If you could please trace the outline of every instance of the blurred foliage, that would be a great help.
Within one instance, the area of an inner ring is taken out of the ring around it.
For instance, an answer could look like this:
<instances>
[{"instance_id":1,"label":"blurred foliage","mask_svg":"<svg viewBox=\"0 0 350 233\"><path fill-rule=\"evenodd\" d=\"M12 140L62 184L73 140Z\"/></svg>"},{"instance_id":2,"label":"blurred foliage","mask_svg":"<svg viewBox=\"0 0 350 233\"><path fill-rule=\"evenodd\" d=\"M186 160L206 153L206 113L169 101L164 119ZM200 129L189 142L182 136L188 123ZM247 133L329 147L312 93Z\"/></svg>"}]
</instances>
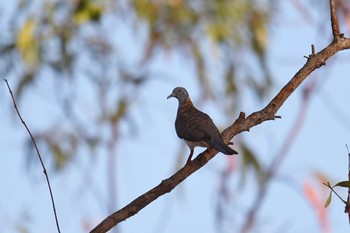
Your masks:
<instances>
[{"instance_id":1,"label":"blurred foliage","mask_svg":"<svg viewBox=\"0 0 350 233\"><path fill-rule=\"evenodd\" d=\"M30 67L35 67L37 66L39 61L40 61L37 41L35 34L35 31L37 24L35 21L28 19L25 23L21 29L20 27L16 40L16 46L22 56L24 63Z\"/></svg>"},{"instance_id":2,"label":"blurred foliage","mask_svg":"<svg viewBox=\"0 0 350 233\"><path fill-rule=\"evenodd\" d=\"M229 97L225 107L234 112L238 104L232 105L232 98L237 99L241 93L237 86L248 85L261 99L267 94L272 84L265 61L268 38L268 24L277 3L273 1L243 0L228 1L216 0L207 1L191 0L172 0L166 1L134 0L127 2L120 1L86 0L63 1L36 0L38 1L13 1L15 8L8 18L1 17L7 22L6 37L1 37L0 42L1 72L6 72L8 76L12 73L16 78L14 91L20 100L26 90L33 87L43 76L51 75L61 81L73 84L82 76L93 85L98 105L96 116L88 122L83 122L74 110L78 102L69 96L77 96L77 90L73 88L65 94L59 90L57 94L62 101L60 106L72 129L56 126L47 128L44 133L37 134L38 140L50 148L54 157L54 167L59 170L67 165L79 147L85 145L89 148L95 148L98 143L105 143L109 140L98 134L102 119L104 124L114 125L126 118L130 123L129 107L136 99L132 93L137 93L148 78L147 68L158 50L173 51L184 51L186 55L190 54L195 64L198 80L204 97L214 98L217 91L211 83L221 78L224 84L222 91ZM119 49L124 40L112 37L113 28L104 26L104 22L117 26L121 22L130 26L130 33L134 34L132 25L146 25L147 40L144 45L139 69L127 66ZM207 65L214 59L204 49L207 43L212 44L221 55L224 66L224 77L209 77ZM258 75L250 68L254 64L254 60L262 75ZM88 126L93 129L93 135L85 130ZM247 58L235 55L245 53ZM82 60L89 66L81 65ZM121 17L119 21L114 16ZM56 136L64 131L62 136Z\"/></svg>"},{"instance_id":3,"label":"blurred foliage","mask_svg":"<svg viewBox=\"0 0 350 233\"><path fill-rule=\"evenodd\" d=\"M133 105L137 101L142 89L154 76L149 75L153 60L159 52L173 52L193 61L199 88L204 101L210 99L216 102L221 110L232 113L239 110L243 101L239 101L243 91L250 90L259 101L265 98L274 84L266 60L269 41L270 25L280 1L270 0L163 0L132 0L128 1L94 0L36 0L32 1L16 0L10 2L13 8L10 12L0 11L2 35L0 39L0 73L6 75L11 83L19 103L25 99L26 91L37 94L42 80L51 80L56 89L55 93L48 93L56 98L55 108L59 109L58 117L47 124L33 130L36 141L45 152L50 151L52 156L48 159L52 168L56 171L61 171L71 163L77 155L89 153L94 156L97 148L101 148L113 155L118 136L122 135L122 129L135 134L137 126L131 113ZM241 162L238 189L245 185L251 170L260 188L268 183L270 174L260 162L257 155L242 139L239 146ZM223 174L222 194L227 199L234 196L224 184L234 169L232 163ZM37 164L32 142L28 141L27 146L29 153L27 164ZM224 69L211 78L211 64L218 64L218 60ZM350 11L344 1L337 1L345 16ZM120 28L126 28L131 37L115 33ZM18 225L17 232L27 232L26 226ZM139 55L136 59L130 52L132 45ZM327 185L331 189L336 186L349 185L348 183L339 183L334 186ZM330 205L332 191L325 205ZM314 5L320 5L319 1L315 1ZM222 209L228 206L225 201ZM140 40L145 34L146 40ZM32 109L36 111L34 103Z\"/></svg>"},{"instance_id":4,"label":"blurred foliage","mask_svg":"<svg viewBox=\"0 0 350 233\"><path fill-rule=\"evenodd\" d=\"M212 92L205 64L208 55L204 53L201 47L203 41L208 40L221 51L224 57L227 75L227 82L238 82L233 78L232 69L236 71L242 71L242 66L246 75L246 79L251 79L260 85L254 86L250 84L250 88L255 88L255 91L259 92L263 89L266 91L258 96L263 97L268 91L271 86L271 82L268 70L265 61L265 56L268 38L268 26L269 20L273 12L274 1L248 1L244 0L228 1L222 1L218 0L210 1L163 1L133 0L134 8L140 19L146 21L149 26L149 39L147 49L144 60L148 60L152 55L156 47L167 49L181 48L190 51L197 67L197 74L199 79L199 83L205 92ZM256 80L257 73L251 73L250 62L243 62L234 56L243 51L247 52L258 59L260 68L264 75L260 76L263 80ZM236 95L238 90L234 88L227 88L225 92L229 95Z\"/></svg>"},{"instance_id":5,"label":"blurred foliage","mask_svg":"<svg viewBox=\"0 0 350 233\"><path fill-rule=\"evenodd\" d=\"M240 186L243 186L246 182L246 178L248 174L252 171L254 172L256 176L256 180L258 181L258 185L262 186L266 180L265 179L267 178L265 172L264 168L260 163L254 152L250 150L248 146L244 143L242 143L240 147L241 149L242 163L241 167L242 171L242 174L240 182Z\"/></svg>"},{"instance_id":6,"label":"blurred foliage","mask_svg":"<svg viewBox=\"0 0 350 233\"><path fill-rule=\"evenodd\" d=\"M73 16L74 20L79 23L84 23L92 21L96 21L97 22L99 21L102 14L103 14L103 10L101 6L99 6L92 1L90 0L80 0L82 1L78 1Z\"/></svg>"}]
</instances>

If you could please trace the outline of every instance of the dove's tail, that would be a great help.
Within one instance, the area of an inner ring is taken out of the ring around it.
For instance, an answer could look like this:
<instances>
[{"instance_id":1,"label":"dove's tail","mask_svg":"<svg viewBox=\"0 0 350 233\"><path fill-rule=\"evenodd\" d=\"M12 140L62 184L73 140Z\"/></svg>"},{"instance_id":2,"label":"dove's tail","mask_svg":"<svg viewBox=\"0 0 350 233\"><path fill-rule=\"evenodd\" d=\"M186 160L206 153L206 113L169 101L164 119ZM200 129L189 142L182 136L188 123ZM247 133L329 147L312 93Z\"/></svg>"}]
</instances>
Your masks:
<instances>
[{"instance_id":1,"label":"dove's tail","mask_svg":"<svg viewBox=\"0 0 350 233\"><path fill-rule=\"evenodd\" d=\"M219 143L217 143L213 145L214 148L220 152L225 153L223 154L230 155L237 154L239 153L227 145L222 141Z\"/></svg>"}]
</instances>

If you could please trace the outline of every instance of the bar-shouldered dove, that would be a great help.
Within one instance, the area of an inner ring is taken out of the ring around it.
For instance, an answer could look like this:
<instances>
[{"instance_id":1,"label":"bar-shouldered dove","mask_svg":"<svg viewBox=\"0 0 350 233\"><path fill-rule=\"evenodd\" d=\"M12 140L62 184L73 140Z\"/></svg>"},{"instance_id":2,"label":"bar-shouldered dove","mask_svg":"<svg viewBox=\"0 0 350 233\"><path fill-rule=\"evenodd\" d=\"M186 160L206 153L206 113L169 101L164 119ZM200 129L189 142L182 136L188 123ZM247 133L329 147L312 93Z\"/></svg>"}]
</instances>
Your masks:
<instances>
[{"instance_id":1,"label":"bar-shouldered dove","mask_svg":"<svg viewBox=\"0 0 350 233\"><path fill-rule=\"evenodd\" d=\"M173 91L167 98L168 99L174 97L178 99L179 103L175 125L176 132L179 138L184 139L186 143L190 149L190 154L187 160L187 163L190 162L195 148L196 146L207 147L212 147L218 151L228 155L238 154L237 152L224 143L220 133L210 117L206 114L200 111L194 107L192 102L185 88L181 87L176 87Z\"/></svg>"}]
</instances>

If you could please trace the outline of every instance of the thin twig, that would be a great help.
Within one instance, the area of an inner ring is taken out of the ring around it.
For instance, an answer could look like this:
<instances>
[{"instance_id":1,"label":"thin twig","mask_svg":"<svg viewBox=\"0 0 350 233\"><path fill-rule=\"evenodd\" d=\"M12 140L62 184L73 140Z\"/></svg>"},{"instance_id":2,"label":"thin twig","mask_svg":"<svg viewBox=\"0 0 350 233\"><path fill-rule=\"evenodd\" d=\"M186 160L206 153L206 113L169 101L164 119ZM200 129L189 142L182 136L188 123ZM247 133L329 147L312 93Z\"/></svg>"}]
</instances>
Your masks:
<instances>
[{"instance_id":1,"label":"thin twig","mask_svg":"<svg viewBox=\"0 0 350 233\"><path fill-rule=\"evenodd\" d=\"M323 185L327 186L343 203L345 203L345 202L341 197L334 189L330 184L331 183L326 182L328 183L323 183Z\"/></svg>"},{"instance_id":2,"label":"thin twig","mask_svg":"<svg viewBox=\"0 0 350 233\"><path fill-rule=\"evenodd\" d=\"M348 189L347 203L346 201L345 211L348 215L349 225L350 223L350 186ZM349 149L346 143L346 146L348 154L348 181L350 181L350 154Z\"/></svg>"},{"instance_id":3,"label":"thin twig","mask_svg":"<svg viewBox=\"0 0 350 233\"><path fill-rule=\"evenodd\" d=\"M335 2L334 0L329 0L330 5L331 23L332 32L334 40L336 40L340 38L341 36L339 27L338 18L337 18Z\"/></svg>"},{"instance_id":4,"label":"thin twig","mask_svg":"<svg viewBox=\"0 0 350 233\"><path fill-rule=\"evenodd\" d=\"M28 133L29 134L36 151L42 167L43 168L43 172L45 175L46 179L50 194L53 210L57 228L57 230L59 233L61 232L60 229L57 215L56 210L53 194L50 183L48 174L43 161L39 150L32 134L27 125L23 119L18 109L13 93L11 89L7 80L8 79L2 79L5 81L9 91L12 98L13 104L18 116L22 123L25 127Z\"/></svg>"}]
</instances>

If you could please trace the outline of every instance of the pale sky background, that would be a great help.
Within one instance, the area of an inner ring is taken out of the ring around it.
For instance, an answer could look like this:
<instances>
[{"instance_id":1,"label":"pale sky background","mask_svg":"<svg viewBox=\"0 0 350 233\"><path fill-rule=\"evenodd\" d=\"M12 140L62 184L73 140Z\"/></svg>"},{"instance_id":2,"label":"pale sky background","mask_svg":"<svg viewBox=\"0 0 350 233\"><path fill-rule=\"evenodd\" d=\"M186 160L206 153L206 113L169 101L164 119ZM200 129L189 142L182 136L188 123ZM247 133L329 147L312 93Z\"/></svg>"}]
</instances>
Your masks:
<instances>
[{"instance_id":1,"label":"pale sky background","mask_svg":"<svg viewBox=\"0 0 350 233\"><path fill-rule=\"evenodd\" d=\"M330 178L332 183L347 179L347 158L345 144L350 144L350 78L350 52L345 50L330 59L325 66L317 70L287 101L278 113L283 119L266 122L240 135L239 139L249 142L250 148L258 153L260 162L267 166L279 151L297 116L301 102L301 89L314 79L321 79L311 99L304 124L279 172L288 182L272 182L267 197L258 215L259 226L253 232L321 232L320 225L313 208L303 195L304 184L308 182L319 188L319 195L326 199L327 188L318 184L313 174L320 172ZM194 103L198 103L199 92L193 64L175 52L169 54L159 53L152 63L151 69L158 75L166 74L166 80L155 79L147 83L138 96L141 100L132 106L132 115L139 127L137 137L123 134L117 150L117 182L118 206L122 207L175 172L178 154L183 143L175 134L174 123L178 101L165 99L177 85L186 87ZM39 166L28 166L27 154L24 142L29 137L15 114L5 83L2 83L0 95L2 101L0 112L2 120L0 146L1 150L0 177L0 232L15 232L17 222L22 222L33 232L56 232L49 194L42 170ZM191 176L173 191L160 198L120 225L122 233L146 232L151 233L200 232L212 233L217 232L215 221L215 203L220 180L219 173L226 165L228 158L239 162L240 156L229 158L220 153L206 166ZM307 61L303 56L311 53L311 44L315 44L317 52L332 40L328 12L324 15L317 14L321 11L308 9L312 20L326 23L327 27L315 28L316 22L308 23L289 1L284 1L272 25L269 44L268 60L275 83L271 96L272 98ZM85 232L83 228L84 222L92 227L106 217L105 209L84 186L85 181L73 162L62 173L56 174L49 170L62 233L73 232ZM55 120L59 115L54 105L55 97L50 95L56 84L51 77L47 77L36 84L32 91L27 91L19 107L23 117L32 131ZM232 207L232 229L225 225L225 232L240 232L236 227L240 226L254 198L255 184L249 183L251 176L245 189L234 197L239 198ZM96 160L80 156L77 161L87 167L90 174L103 197L107 200L106 185L106 155L101 152ZM328 211L331 233L348 232L348 220L341 202L334 196ZM111 36L123 35L127 63L140 55L130 39L132 35L125 26L117 28ZM199 107L209 114L218 126L223 127L237 118L238 113L234 116L221 116L212 102ZM247 90L242 111L248 114L261 109L267 102L257 102ZM96 103L88 95L79 98L88 112ZM215 76L220 67L212 63L210 75ZM82 81L78 88L89 90L88 84ZM349 37L349 30L342 24L341 30ZM16 77L8 77L10 85L16 82ZM238 182L234 172L231 184ZM346 190L338 191L346 199ZM203 149L196 148L195 156ZM43 158L48 153L42 148ZM143 40L141 31L139 41Z\"/></svg>"}]
</instances>

